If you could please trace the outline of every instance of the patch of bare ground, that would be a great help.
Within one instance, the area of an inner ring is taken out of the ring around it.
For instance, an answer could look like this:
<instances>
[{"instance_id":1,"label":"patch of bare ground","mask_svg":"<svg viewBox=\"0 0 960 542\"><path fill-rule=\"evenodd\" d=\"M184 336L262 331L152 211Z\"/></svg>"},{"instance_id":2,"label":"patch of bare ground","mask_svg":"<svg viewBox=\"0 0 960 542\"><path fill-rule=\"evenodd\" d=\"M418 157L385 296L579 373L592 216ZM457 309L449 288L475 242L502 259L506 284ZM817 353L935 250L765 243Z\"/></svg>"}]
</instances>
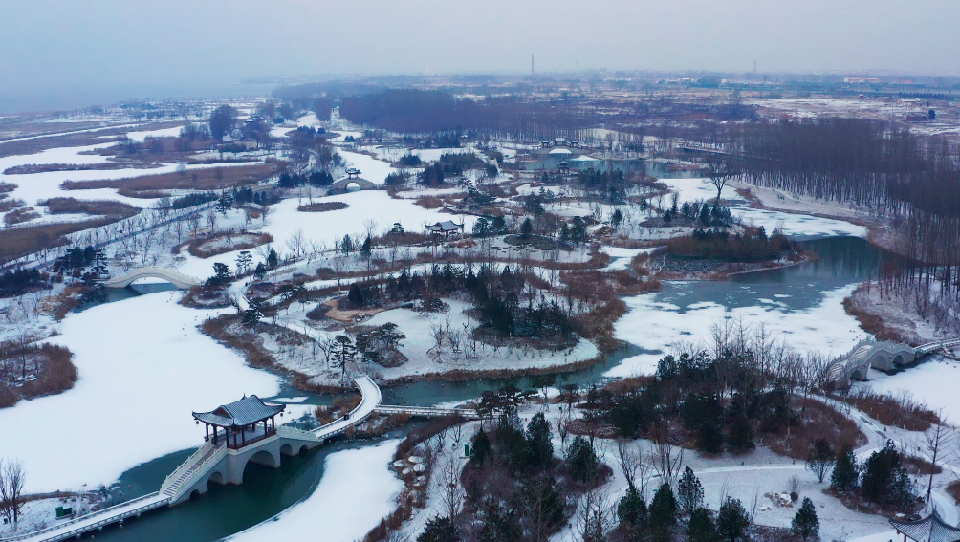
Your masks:
<instances>
[{"instance_id":1,"label":"patch of bare ground","mask_svg":"<svg viewBox=\"0 0 960 542\"><path fill-rule=\"evenodd\" d=\"M348 207L347 203L339 202L318 202L316 203L312 203L305 205L299 205L296 211L305 212L324 212L344 209Z\"/></svg>"},{"instance_id":2,"label":"patch of bare ground","mask_svg":"<svg viewBox=\"0 0 960 542\"><path fill-rule=\"evenodd\" d=\"M895 396L877 393L867 389L861 388L841 399L855 407L874 419L885 425L891 425L910 431L925 431L940 421L938 415L928 408L926 404L916 401L906 394Z\"/></svg>"},{"instance_id":3,"label":"patch of bare ground","mask_svg":"<svg viewBox=\"0 0 960 542\"><path fill-rule=\"evenodd\" d=\"M73 387L77 379L77 370L72 360L73 354L65 347L46 343L42 344L23 344L18 341L0 341L0 408L12 407L20 400L29 400L33 398L58 394Z\"/></svg>"},{"instance_id":4,"label":"patch of bare ground","mask_svg":"<svg viewBox=\"0 0 960 542\"><path fill-rule=\"evenodd\" d=\"M345 391L349 388L311 384L307 375L288 369L275 361L270 351L265 348L261 339L256 332L257 327L265 328L268 324L258 324L252 328L246 328L241 323L241 315L228 314L206 319L200 326L202 332L218 341L219 343L240 353L252 367L268 370L274 373L291 378L291 383L295 388L316 393Z\"/></svg>"},{"instance_id":5,"label":"patch of bare ground","mask_svg":"<svg viewBox=\"0 0 960 542\"><path fill-rule=\"evenodd\" d=\"M254 184L269 178L277 172L277 166L272 163L260 163L256 164L234 166L219 168L202 168L115 180L75 181L65 181L59 186L66 190L77 190L107 188L117 188L121 194L136 198L138 193L153 193L166 190L216 190L231 187Z\"/></svg>"},{"instance_id":6,"label":"patch of bare ground","mask_svg":"<svg viewBox=\"0 0 960 542\"><path fill-rule=\"evenodd\" d=\"M34 220L40 216L33 207L19 207L10 211L4 215L4 222L7 227L13 226Z\"/></svg>"},{"instance_id":7,"label":"patch of bare ground","mask_svg":"<svg viewBox=\"0 0 960 542\"><path fill-rule=\"evenodd\" d=\"M38 202L38 205L46 206L51 214L64 214L71 213L107 216L125 218L138 214L142 209L113 200L80 200L70 197L58 197Z\"/></svg>"},{"instance_id":8,"label":"patch of bare ground","mask_svg":"<svg viewBox=\"0 0 960 542\"><path fill-rule=\"evenodd\" d=\"M268 233L244 232L237 233L226 231L209 236L195 238L174 248L172 252L177 253L185 246L190 254L200 258L207 258L236 250L252 249L265 244L273 242L273 236Z\"/></svg>"},{"instance_id":9,"label":"patch of bare ground","mask_svg":"<svg viewBox=\"0 0 960 542\"><path fill-rule=\"evenodd\" d=\"M104 226L118 221L118 218L101 218L81 222L53 223L27 227L9 228L0 229L0 265L45 248L53 248L68 243L62 236L86 229Z\"/></svg>"}]
</instances>

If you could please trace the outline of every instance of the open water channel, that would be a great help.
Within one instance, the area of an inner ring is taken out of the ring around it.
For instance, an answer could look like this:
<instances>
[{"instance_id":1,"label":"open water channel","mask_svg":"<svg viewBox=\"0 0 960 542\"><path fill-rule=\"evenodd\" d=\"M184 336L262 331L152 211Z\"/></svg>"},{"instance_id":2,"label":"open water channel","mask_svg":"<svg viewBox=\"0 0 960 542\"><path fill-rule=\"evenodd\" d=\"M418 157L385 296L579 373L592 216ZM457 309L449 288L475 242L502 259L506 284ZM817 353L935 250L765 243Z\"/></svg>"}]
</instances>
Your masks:
<instances>
[{"instance_id":1,"label":"open water channel","mask_svg":"<svg viewBox=\"0 0 960 542\"><path fill-rule=\"evenodd\" d=\"M366 442L330 443L302 457L284 458L280 469L252 465L247 469L243 485L222 487L212 484L209 493L177 507L149 513L121 528L113 526L97 534L98 539L113 541L161 541L212 542L267 520L311 494L322 478L325 458L339 449L370 445ZM786 312L807 310L820 303L826 293L876 276L882 260L891 256L860 238L832 237L824 239L801 241L803 247L819 254L818 260L785 269L735 275L730 281L666 283L661 293L653 294L655 301L679 305L681 314L689 305L710 302L726 307L727 311L756 305L759 298L776 298ZM428 405L451 401L464 401L478 397L482 392L513 384L522 389L542 386L541 378L479 379L460 382L422 381L384 390L384 403ZM118 480L125 499L155 491L168 473L173 471L193 449L171 454L128 470ZM556 375L550 382L557 386L574 383L582 386L601 380L604 373L628 358L646 352L634 345L629 344L605 357L603 362L590 368ZM307 397L309 403L329 403L331 397L313 395L285 386L277 397ZM395 439L400 432L390 435Z\"/></svg>"}]
</instances>

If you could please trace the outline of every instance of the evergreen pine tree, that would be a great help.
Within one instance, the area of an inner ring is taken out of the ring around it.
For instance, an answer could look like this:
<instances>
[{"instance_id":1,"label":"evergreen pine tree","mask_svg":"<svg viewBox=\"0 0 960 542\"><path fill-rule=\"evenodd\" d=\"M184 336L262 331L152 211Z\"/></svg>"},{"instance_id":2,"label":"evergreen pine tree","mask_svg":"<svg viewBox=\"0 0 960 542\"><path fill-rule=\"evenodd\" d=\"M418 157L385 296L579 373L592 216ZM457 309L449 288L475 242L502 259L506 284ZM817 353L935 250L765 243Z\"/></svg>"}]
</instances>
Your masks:
<instances>
[{"instance_id":1,"label":"evergreen pine tree","mask_svg":"<svg viewBox=\"0 0 960 542\"><path fill-rule=\"evenodd\" d=\"M819 522L815 506L808 497L804 497L803 501L792 522L792 529L796 535L806 540L812 535L817 535L819 528Z\"/></svg>"},{"instance_id":2,"label":"evergreen pine tree","mask_svg":"<svg viewBox=\"0 0 960 542\"><path fill-rule=\"evenodd\" d=\"M461 539L456 528L447 517L437 516L428 520L423 533L417 538L417 542L459 542Z\"/></svg>"},{"instance_id":3,"label":"evergreen pine tree","mask_svg":"<svg viewBox=\"0 0 960 542\"><path fill-rule=\"evenodd\" d=\"M754 437L753 426L750 420L741 414L733 417L730 423L730 432L729 445L732 452L739 453L744 452L754 448Z\"/></svg>"},{"instance_id":4,"label":"evergreen pine tree","mask_svg":"<svg viewBox=\"0 0 960 542\"><path fill-rule=\"evenodd\" d=\"M473 466L482 466L491 453L491 443L484 430L481 427L474 436L472 440L473 448L470 455L470 464Z\"/></svg>"},{"instance_id":5,"label":"evergreen pine tree","mask_svg":"<svg viewBox=\"0 0 960 542\"><path fill-rule=\"evenodd\" d=\"M687 466L677 485L677 499L679 508L690 516L696 510L702 508L704 503L704 491L700 482L693 472L691 468Z\"/></svg>"},{"instance_id":6,"label":"evergreen pine tree","mask_svg":"<svg viewBox=\"0 0 960 542\"><path fill-rule=\"evenodd\" d=\"M702 508L698 508L691 513L688 528L688 542L715 542L717 538L716 528L708 510Z\"/></svg>"},{"instance_id":7,"label":"evergreen pine tree","mask_svg":"<svg viewBox=\"0 0 960 542\"><path fill-rule=\"evenodd\" d=\"M727 496L727 500L723 504L718 512L716 524L718 533L729 542L736 542L744 536L751 523L751 518L739 500Z\"/></svg>"},{"instance_id":8,"label":"evergreen pine tree","mask_svg":"<svg viewBox=\"0 0 960 542\"><path fill-rule=\"evenodd\" d=\"M647 521L647 508L643 498L639 491L631 485L627 489L625 494L618 503L617 514L621 527L636 532L641 532L646 527Z\"/></svg>"},{"instance_id":9,"label":"evergreen pine tree","mask_svg":"<svg viewBox=\"0 0 960 542\"><path fill-rule=\"evenodd\" d=\"M853 490L858 486L859 478L859 468L854 453L849 447L845 447L840 453L838 459L831 475L831 489L841 493L847 493Z\"/></svg>"},{"instance_id":10,"label":"evergreen pine tree","mask_svg":"<svg viewBox=\"0 0 960 542\"><path fill-rule=\"evenodd\" d=\"M673 492L668 484L663 484L654 495L649 508L648 515L651 532L655 540L670 540L670 530L676 523L676 514L677 510L676 501Z\"/></svg>"},{"instance_id":11,"label":"evergreen pine tree","mask_svg":"<svg viewBox=\"0 0 960 542\"><path fill-rule=\"evenodd\" d=\"M538 412L527 426L526 437L528 447L532 466L542 468L546 468L551 464L553 457L553 446L551 440L552 436L550 426L542 412Z\"/></svg>"},{"instance_id":12,"label":"evergreen pine tree","mask_svg":"<svg viewBox=\"0 0 960 542\"><path fill-rule=\"evenodd\" d=\"M570 464L573 479L577 482L582 483L587 483L591 482L596 478L599 465L599 461L592 445L581 436L577 436L572 443L567 453L567 460Z\"/></svg>"}]
</instances>

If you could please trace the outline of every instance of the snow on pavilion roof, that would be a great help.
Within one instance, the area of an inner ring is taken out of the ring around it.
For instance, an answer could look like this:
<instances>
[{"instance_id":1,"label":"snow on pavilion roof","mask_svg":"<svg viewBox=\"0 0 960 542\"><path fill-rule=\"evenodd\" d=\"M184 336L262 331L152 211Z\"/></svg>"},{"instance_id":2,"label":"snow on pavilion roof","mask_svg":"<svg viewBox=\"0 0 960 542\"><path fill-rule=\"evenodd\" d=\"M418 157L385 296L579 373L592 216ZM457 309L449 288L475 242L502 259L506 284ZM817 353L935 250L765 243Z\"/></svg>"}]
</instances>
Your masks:
<instances>
[{"instance_id":1,"label":"snow on pavilion roof","mask_svg":"<svg viewBox=\"0 0 960 542\"><path fill-rule=\"evenodd\" d=\"M960 541L960 528L951 526L944 521L935 509L930 515L920 520L912 521L904 521L890 518L889 522L899 533L903 533L909 538L917 542L956 542Z\"/></svg>"},{"instance_id":2,"label":"snow on pavilion roof","mask_svg":"<svg viewBox=\"0 0 960 542\"><path fill-rule=\"evenodd\" d=\"M267 405L255 395L220 406L213 411L201 413L193 412L193 417L198 421L223 427L242 426L259 422L272 417L285 410L285 405Z\"/></svg>"}]
</instances>

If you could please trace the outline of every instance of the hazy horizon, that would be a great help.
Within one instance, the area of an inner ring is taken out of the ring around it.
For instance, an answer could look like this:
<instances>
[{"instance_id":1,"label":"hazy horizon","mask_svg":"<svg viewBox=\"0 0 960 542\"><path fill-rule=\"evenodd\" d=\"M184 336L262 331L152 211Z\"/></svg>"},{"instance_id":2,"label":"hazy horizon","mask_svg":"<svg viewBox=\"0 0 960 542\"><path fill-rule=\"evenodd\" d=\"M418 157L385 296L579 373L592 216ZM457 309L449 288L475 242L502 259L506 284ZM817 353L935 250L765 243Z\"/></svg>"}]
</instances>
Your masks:
<instances>
[{"instance_id":1,"label":"hazy horizon","mask_svg":"<svg viewBox=\"0 0 960 542\"><path fill-rule=\"evenodd\" d=\"M263 95L270 86L237 85L242 80L258 77L480 73L529 73L531 53L536 55L537 72L565 72L581 70L702 71L744 73L752 71L754 59L761 73L799 73L885 71L916 75L957 75L960 71L960 35L954 30L960 19L960 3L947 0L922 0L909 8L889 0L850 0L839 6L826 0L775 3L743 0L724 3L692 0L671 3L603 1L588 3L559 0L533 0L519 5L501 0L467 6L434 0L405 3L371 0L360 5L292 0L269 5L247 0L194 3L176 0L157 6L108 0L92 4L53 0L0 5L0 79L0 112L65 109L132 98L201 97Z\"/></svg>"}]
</instances>

